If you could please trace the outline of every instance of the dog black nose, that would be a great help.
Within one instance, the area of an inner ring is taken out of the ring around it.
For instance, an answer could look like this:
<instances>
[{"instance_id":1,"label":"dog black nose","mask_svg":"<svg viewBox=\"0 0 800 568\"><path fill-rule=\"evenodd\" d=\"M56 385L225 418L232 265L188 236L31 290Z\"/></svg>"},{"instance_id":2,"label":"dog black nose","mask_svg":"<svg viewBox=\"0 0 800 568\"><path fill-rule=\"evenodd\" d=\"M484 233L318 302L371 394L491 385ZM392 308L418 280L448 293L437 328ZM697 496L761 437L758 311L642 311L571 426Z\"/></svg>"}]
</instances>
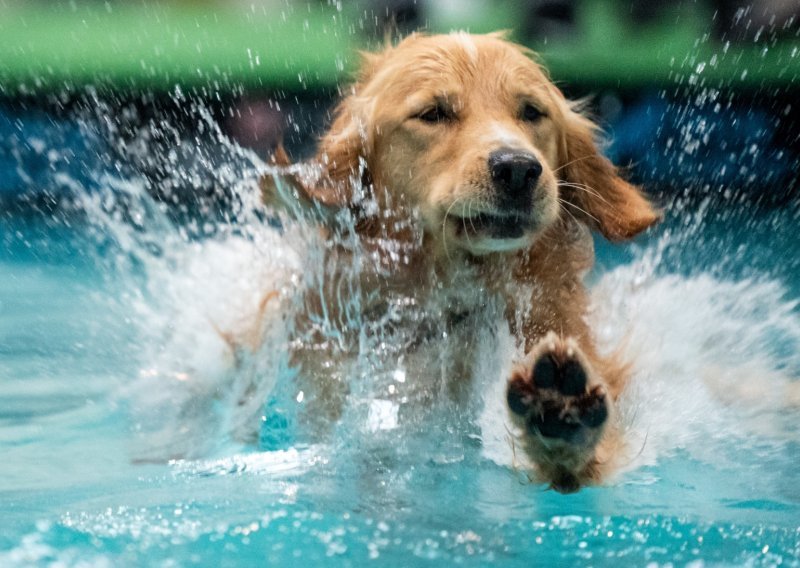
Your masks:
<instances>
[{"instance_id":1,"label":"dog black nose","mask_svg":"<svg viewBox=\"0 0 800 568\"><path fill-rule=\"evenodd\" d=\"M501 149L490 154L488 161L491 178L497 189L501 191L507 197L514 199L529 197L532 189L542 172L542 165L532 154L522 151L507 149Z\"/></svg>"}]
</instances>

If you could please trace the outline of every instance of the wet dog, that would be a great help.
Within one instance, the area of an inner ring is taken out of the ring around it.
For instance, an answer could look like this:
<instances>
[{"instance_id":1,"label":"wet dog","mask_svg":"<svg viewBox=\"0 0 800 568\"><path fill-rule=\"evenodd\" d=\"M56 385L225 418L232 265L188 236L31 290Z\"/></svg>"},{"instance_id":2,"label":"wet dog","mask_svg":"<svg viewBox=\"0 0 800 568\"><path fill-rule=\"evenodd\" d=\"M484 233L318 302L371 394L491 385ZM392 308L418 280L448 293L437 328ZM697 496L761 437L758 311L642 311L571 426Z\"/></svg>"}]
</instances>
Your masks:
<instances>
[{"instance_id":1,"label":"wet dog","mask_svg":"<svg viewBox=\"0 0 800 568\"><path fill-rule=\"evenodd\" d=\"M497 35L454 34L437 36L413 35L379 53L365 54L358 76L337 109L314 160L300 168L291 165L282 149L273 157L281 176L264 176L262 188L266 205L316 220L326 235L349 233L361 240L372 268L363 272L358 283L367 297L385 299L399 293L420 301L435 296L448 308L435 319L452 323L469 350L471 328L457 322L492 298L500 300L512 333L527 354L507 379L507 410L516 440L536 476L562 493L576 491L583 485L600 483L615 469L615 457L625 443L614 419L615 403L628 382L629 364L619 355L600 355L585 320L587 294L582 279L594 259L590 229L614 241L630 239L656 222L659 216L639 189L621 178L616 168L597 150L595 125L564 97L529 51ZM348 350L332 347L310 349L298 344L292 354L322 404L313 414L315 420L336 420L346 394L331 377ZM341 289L332 275L306 301L309 322L322 310L330 320L342 320L344 314L331 312ZM468 379L472 362L462 357L460 369L448 371L455 383ZM328 253L341 261L347 256L342 247L331 246ZM353 221L347 228L335 228L344 210ZM424 372L406 359L408 373Z\"/></svg>"}]
</instances>

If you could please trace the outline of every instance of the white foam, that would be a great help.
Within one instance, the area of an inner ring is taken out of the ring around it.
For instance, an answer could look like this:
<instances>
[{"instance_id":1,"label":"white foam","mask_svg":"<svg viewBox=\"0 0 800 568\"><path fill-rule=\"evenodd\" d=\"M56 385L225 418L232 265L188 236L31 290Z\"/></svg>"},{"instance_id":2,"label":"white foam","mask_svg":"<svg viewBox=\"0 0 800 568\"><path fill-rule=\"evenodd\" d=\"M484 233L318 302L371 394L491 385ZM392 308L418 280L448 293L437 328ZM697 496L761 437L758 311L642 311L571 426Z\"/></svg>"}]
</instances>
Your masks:
<instances>
[{"instance_id":1,"label":"white foam","mask_svg":"<svg viewBox=\"0 0 800 568\"><path fill-rule=\"evenodd\" d=\"M772 280L723 281L704 274L692 277L672 275L655 277L639 283L635 277L638 266L620 267L603 277L593 291L593 311L591 317L603 343L610 345L622 341L636 366L634 381L622 404L630 439L640 440L641 452L630 466L650 464L683 448L699 459L708 459L720 444L764 443L794 437L784 420L786 411L798 412L790 403L799 385L791 377L800 367L797 348L800 344L800 319L795 311L796 302L788 299L782 285ZM794 347L787 352L776 348L780 342Z\"/></svg>"},{"instance_id":2,"label":"white foam","mask_svg":"<svg viewBox=\"0 0 800 568\"><path fill-rule=\"evenodd\" d=\"M299 255L286 243L289 238L268 227L261 227L246 238L236 236L185 245L179 254L173 254L169 267L162 266L148 274L149 296L136 302L139 320L143 325L141 376L129 391L135 404L134 414L147 434L138 453L142 459L200 456L228 441L249 441L256 435L263 406L284 361L286 350L286 327L279 311L293 293L301 267Z\"/></svg>"},{"instance_id":3,"label":"white foam","mask_svg":"<svg viewBox=\"0 0 800 568\"><path fill-rule=\"evenodd\" d=\"M272 479L287 476L295 476L303 473L317 463L326 459L322 457L326 452L326 448L319 446L312 446L300 449L294 448L265 452L238 454L222 458L205 460L176 460L169 462L176 474L194 476L218 476L245 473L259 475L268 475Z\"/></svg>"}]
</instances>

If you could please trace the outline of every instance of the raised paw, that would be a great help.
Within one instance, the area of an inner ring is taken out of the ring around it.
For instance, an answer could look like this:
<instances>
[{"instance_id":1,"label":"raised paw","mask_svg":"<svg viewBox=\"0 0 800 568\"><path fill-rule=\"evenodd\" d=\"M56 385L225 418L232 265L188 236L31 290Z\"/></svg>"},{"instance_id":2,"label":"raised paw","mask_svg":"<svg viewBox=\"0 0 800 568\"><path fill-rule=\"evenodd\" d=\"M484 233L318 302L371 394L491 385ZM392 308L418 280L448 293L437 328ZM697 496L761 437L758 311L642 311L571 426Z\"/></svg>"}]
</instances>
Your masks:
<instances>
[{"instance_id":1,"label":"raised paw","mask_svg":"<svg viewBox=\"0 0 800 568\"><path fill-rule=\"evenodd\" d=\"M559 444L589 446L595 443L609 415L609 409L606 390L602 383L594 377L588 363L575 342L569 338L563 339L551 334L532 350L525 362L515 370L507 385L507 400L509 408L518 422L523 424L529 435L538 437L547 445Z\"/></svg>"}]
</instances>

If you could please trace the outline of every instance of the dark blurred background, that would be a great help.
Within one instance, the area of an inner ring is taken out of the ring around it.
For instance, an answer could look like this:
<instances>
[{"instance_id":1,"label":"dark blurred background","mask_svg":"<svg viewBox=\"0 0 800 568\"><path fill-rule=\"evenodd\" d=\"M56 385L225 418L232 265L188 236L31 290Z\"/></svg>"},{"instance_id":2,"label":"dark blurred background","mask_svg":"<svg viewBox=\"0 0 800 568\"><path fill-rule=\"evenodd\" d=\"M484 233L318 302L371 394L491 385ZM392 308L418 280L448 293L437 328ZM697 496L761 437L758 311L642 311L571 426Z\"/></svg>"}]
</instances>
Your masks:
<instances>
[{"instance_id":1,"label":"dark blurred background","mask_svg":"<svg viewBox=\"0 0 800 568\"><path fill-rule=\"evenodd\" d=\"M608 156L629 169L630 176L666 201L675 196L780 207L797 198L800 145L800 0L699 0L672 2L645 0L397 0L326 1L260 0L129 2L118 0L80 1L0 0L0 206L7 215L57 209L76 183L85 189L103 183L103 173L145 179L147 190L162 201L187 213L193 206L222 207L248 155L226 143L226 136L264 159L281 139L295 159L307 157L330 118L329 112L357 62L357 49L378 49L388 34L398 37L417 29L432 32L509 30L513 39L538 51L554 79L570 97L590 97L590 108L608 136Z\"/></svg>"}]
</instances>

